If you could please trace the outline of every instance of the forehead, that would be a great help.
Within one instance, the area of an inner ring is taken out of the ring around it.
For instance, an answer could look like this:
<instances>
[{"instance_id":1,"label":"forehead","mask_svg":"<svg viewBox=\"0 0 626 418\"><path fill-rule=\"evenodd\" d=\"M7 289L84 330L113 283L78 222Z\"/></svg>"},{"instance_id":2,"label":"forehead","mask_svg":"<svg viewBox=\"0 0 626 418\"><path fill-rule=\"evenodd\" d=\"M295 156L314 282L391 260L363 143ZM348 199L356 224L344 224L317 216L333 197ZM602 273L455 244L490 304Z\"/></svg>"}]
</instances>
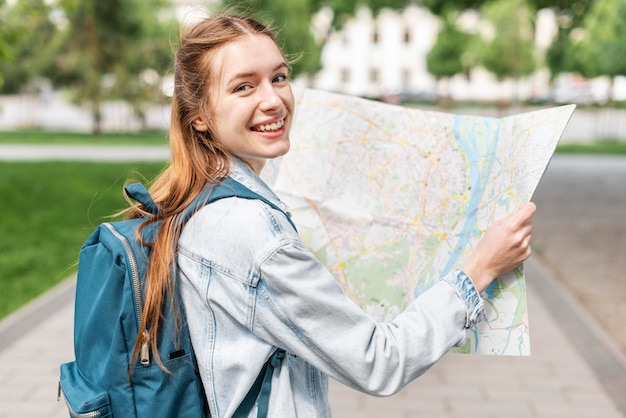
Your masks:
<instances>
[{"instance_id":1,"label":"forehead","mask_svg":"<svg viewBox=\"0 0 626 418\"><path fill-rule=\"evenodd\" d=\"M213 60L213 68L219 76L220 84L226 82L239 74L255 74L274 69L279 65L284 63L284 59L280 50L274 41L270 37L263 35L245 35L222 46L216 53Z\"/></svg>"}]
</instances>

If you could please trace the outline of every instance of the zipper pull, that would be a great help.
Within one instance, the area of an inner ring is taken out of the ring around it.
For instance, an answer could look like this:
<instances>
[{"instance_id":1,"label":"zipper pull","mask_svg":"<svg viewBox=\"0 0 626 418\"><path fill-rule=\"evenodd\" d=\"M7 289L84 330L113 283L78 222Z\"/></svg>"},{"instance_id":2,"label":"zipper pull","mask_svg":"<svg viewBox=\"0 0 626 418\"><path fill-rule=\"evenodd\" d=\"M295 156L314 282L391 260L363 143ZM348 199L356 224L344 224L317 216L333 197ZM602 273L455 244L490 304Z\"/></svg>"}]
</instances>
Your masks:
<instances>
[{"instance_id":1,"label":"zipper pull","mask_svg":"<svg viewBox=\"0 0 626 418\"><path fill-rule=\"evenodd\" d=\"M57 401L58 403L61 399L61 394L62 390L61 383L59 380L58 384Z\"/></svg>"},{"instance_id":2,"label":"zipper pull","mask_svg":"<svg viewBox=\"0 0 626 418\"><path fill-rule=\"evenodd\" d=\"M140 361L142 365L150 365L150 336L147 330L144 330L142 336L143 339L141 347L140 356Z\"/></svg>"}]
</instances>

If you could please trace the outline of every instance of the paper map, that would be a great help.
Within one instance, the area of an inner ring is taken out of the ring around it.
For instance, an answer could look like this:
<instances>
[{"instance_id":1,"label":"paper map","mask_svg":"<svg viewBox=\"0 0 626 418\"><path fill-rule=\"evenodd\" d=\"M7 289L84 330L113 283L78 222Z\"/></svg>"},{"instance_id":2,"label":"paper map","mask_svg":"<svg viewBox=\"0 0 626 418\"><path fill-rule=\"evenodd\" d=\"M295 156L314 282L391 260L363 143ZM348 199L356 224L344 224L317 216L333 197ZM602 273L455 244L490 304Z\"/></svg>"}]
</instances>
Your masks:
<instances>
[{"instance_id":1,"label":"paper map","mask_svg":"<svg viewBox=\"0 0 626 418\"><path fill-rule=\"evenodd\" d=\"M381 321L389 320L443 276L461 265L484 231L496 220L512 212L523 202L528 202L547 166L575 106L569 105L502 118L458 115L407 108L348 96L308 89L295 90L296 112L291 133L291 149L287 155L275 161L269 184L288 205L303 241L328 268L362 309ZM484 293L486 320L469 330L466 344L454 351L501 355L530 355L530 348L524 273L522 267L496 280Z\"/></svg>"}]
</instances>

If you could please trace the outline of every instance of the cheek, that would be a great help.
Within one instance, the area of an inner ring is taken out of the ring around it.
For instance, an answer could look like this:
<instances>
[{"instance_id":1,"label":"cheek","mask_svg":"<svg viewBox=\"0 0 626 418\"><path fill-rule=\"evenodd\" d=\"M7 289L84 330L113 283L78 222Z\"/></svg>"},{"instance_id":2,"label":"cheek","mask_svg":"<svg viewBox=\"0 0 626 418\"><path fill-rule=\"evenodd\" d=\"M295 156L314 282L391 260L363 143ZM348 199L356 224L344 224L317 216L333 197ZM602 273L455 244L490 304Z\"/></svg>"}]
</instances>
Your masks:
<instances>
[{"instance_id":1,"label":"cheek","mask_svg":"<svg viewBox=\"0 0 626 418\"><path fill-rule=\"evenodd\" d=\"M287 93L283 100L284 100L285 103L290 113L294 112L295 105L295 101L291 88L289 88Z\"/></svg>"}]
</instances>

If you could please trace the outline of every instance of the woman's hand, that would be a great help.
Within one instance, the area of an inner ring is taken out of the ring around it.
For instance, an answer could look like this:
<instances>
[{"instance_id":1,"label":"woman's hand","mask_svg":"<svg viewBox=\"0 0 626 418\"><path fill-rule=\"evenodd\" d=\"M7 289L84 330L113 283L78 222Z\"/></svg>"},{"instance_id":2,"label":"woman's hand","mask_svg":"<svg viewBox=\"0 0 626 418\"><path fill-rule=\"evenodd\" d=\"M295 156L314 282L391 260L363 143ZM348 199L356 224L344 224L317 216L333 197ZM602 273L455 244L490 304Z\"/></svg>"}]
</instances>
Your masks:
<instances>
[{"instance_id":1,"label":"woman's hand","mask_svg":"<svg viewBox=\"0 0 626 418\"><path fill-rule=\"evenodd\" d=\"M530 243L532 228L531 216L537 211L534 203L523 204L516 212L507 217L495 222L484 234L471 254L462 267L462 269L472 280L480 294L497 277L513 269L527 259L531 253Z\"/></svg>"}]
</instances>

